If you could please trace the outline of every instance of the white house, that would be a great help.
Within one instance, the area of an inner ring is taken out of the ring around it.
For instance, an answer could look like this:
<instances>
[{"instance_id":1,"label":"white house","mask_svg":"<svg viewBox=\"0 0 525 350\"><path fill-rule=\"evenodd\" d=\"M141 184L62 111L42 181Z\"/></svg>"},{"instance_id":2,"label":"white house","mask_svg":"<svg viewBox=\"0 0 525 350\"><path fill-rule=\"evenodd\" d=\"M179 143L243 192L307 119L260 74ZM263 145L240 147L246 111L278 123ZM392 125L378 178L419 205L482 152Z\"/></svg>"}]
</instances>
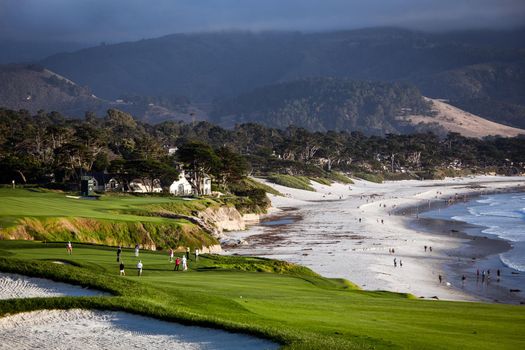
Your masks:
<instances>
[{"instance_id":1,"label":"white house","mask_svg":"<svg viewBox=\"0 0 525 350\"><path fill-rule=\"evenodd\" d=\"M130 190L135 193L161 193L162 189L161 184L159 179L145 179L143 180L139 179L135 179L129 183Z\"/></svg>"},{"instance_id":2,"label":"white house","mask_svg":"<svg viewBox=\"0 0 525 350\"><path fill-rule=\"evenodd\" d=\"M197 184L195 179L189 174L187 174L183 171L181 171L177 180L172 183L169 190L171 194L178 196L185 196L193 194L196 195L212 195L211 182L211 178L207 175L199 177L199 183Z\"/></svg>"},{"instance_id":3,"label":"white house","mask_svg":"<svg viewBox=\"0 0 525 350\"><path fill-rule=\"evenodd\" d=\"M191 184L188 181L185 176L185 175L184 171L181 171L177 180L174 181L170 186L169 190L170 194L172 194L178 196L184 196L191 195L193 191Z\"/></svg>"}]
</instances>

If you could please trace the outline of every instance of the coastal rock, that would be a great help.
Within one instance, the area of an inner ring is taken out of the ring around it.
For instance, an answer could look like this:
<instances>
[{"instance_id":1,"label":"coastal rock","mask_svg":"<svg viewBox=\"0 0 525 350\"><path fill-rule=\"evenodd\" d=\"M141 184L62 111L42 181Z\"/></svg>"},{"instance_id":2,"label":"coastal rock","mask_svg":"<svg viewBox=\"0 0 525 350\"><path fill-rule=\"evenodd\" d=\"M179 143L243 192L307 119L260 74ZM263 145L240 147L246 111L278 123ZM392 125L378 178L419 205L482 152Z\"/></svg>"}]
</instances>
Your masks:
<instances>
[{"instance_id":1,"label":"coastal rock","mask_svg":"<svg viewBox=\"0 0 525 350\"><path fill-rule=\"evenodd\" d=\"M215 208L211 207L201 212L199 212L198 217L203 220L210 224L214 225L218 230L220 235L224 231L231 231L244 230L246 229L246 225L243 217L235 207L221 206L222 207Z\"/></svg>"},{"instance_id":2,"label":"coastal rock","mask_svg":"<svg viewBox=\"0 0 525 350\"><path fill-rule=\"evenodd\" d=\"M202 246L200 250L200 253L209 254L218 254L222 252L222 248L221 245L213 245L211 246L207 246L209 247Z\"/></svg>"}]
</instances>

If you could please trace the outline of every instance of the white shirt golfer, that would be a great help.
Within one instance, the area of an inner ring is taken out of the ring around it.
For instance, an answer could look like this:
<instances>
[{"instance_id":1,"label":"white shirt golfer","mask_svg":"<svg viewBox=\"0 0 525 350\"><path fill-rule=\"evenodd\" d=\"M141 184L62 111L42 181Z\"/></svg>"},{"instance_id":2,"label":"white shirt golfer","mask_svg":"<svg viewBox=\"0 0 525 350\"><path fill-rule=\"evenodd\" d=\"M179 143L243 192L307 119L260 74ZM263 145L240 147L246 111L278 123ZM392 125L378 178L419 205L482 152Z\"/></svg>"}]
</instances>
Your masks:
<instances>
[{"instance_id":1,"label":"white shirt golfer","mask_svg":"<svg viewBox=\"0 0 525 350\"><path fill-rule=\"evenodd\" d=\"M186 271L187 269L187 261L186 256L183 256L182 259L182 265L183 271Z\"/></svg>"}]
</instances>

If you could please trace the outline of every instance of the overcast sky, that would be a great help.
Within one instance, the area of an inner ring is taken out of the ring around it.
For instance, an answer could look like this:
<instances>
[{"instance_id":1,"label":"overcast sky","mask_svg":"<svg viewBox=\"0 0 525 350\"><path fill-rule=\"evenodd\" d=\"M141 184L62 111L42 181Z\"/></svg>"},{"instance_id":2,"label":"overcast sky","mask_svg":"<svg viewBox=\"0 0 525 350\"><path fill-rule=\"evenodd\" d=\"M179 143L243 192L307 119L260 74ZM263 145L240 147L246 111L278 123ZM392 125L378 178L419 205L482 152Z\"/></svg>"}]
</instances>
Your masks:
<instances>
[{"instance_id":1,"label":"overcast sky","mask_svg":"<svg viewBox=\"0 0 525 350\"><path fill-rule=\"evenodd\" d=\"M51 41L104 42L110 43L162 36L170 33L238 29L261 30L292 30L311 31L337 29L349 29L376 26L397 26L429 30L442 30L480 28L508 28L525 24L525 0L291 0L60 0L0 0L0 39Z\"/></svg>"}]
</instances>

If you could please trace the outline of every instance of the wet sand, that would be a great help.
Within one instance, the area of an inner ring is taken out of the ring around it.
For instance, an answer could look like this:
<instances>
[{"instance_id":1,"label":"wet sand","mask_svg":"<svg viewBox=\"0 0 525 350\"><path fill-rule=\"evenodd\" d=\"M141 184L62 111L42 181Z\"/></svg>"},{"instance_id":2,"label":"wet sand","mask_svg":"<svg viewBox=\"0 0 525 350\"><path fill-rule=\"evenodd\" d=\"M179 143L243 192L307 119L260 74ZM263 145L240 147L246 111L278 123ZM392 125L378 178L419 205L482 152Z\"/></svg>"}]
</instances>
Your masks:
<instances>
[{"instance_id":1,"label":"wet sand","mask_svg":"<svg viewBox=\"0 0 525 350\"><path fill-rule=\"evenodd\" d=\"M474 295L483 301L504 303L525 304L525 274L509 267L501 262L499 255L511 249L511 243L503 239L488 236L481 233L485 227L470 224L459 221L430 218L414 218L409 225L412 229L432 235L444 235L461 239L465 242L458 247L446 250L446 254L454 259L445 263L443 268L444 272L443 276L445 280L453 280L464 291L469 294ZM483 271L490 273L483 278ZM500 278L496 275L499 268ZM462 276L466 278L462 283Z\"/></svg>"},{"instance_id":2,"label":"wet sand","mask_svg":"<svg viewBox=\"0 0 525 350\"><path fill-rule=\"evenodd\" d=\"M276 258L304 265L327 277L346 278L367 290L386 290L413 294L419 297L453 300L521 303L522 296L510 291L521 277L497 263L498 254L510 248L508 243L502 240L475 238L468 235L467 226L459 227L455 222L424 222L416 218L425 209L449 205L451 199L460 200L489 192L507 191L525 184L525 178L487 177L476 177L438 181L404 181L376 184L358 180L352 186L337 184L327 186L314 183L316 193L272 185L287 197L271 197L275 208L297 208L281 212L276 216L272 216L270 224L255 226L244 232L228 233L239 243L228 248L226 253ZM491 279L488 284L476 285L472 272L477 266L481 269L499 269L503 272L498 285ZM424 252L424 245L434 246L431 254ZM460 278L464 274L468 277L463 286ZM438 275L444 276L444 282L439 284ZM471 259L476 257L476 264L472 264ZM395 258L397 265L392 264Z\"/></svg>"}]
</instances>

